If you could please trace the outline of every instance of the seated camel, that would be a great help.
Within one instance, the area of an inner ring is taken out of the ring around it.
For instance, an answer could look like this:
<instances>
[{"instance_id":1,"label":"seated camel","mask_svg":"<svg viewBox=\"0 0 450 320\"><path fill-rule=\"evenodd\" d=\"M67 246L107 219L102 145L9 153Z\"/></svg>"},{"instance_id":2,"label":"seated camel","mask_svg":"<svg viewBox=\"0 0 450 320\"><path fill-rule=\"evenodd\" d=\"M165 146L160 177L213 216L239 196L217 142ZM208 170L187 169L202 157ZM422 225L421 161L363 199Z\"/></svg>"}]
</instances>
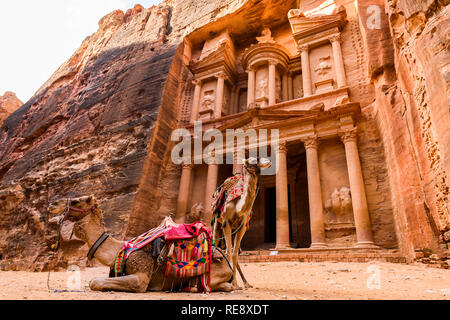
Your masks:
<instances>
[{"instance_id":1,"label":"seated camel","mask_svg":"<svg viewBox=\"0 0 450 320\"><path fill-rule=\"evenodd\" d=\"M129 256L124 269L125 276L114 278L97 278L90 281L90 289L96 291L120 291L142 293L149 291L168 291L172 288L180 288L187 283L197 283L198 277L178 279L167 279L164 275L164 268L156 268L158 259L153 257L153 245L149 244L141 250L135 251ZM50 213L55 215L64 214L64 219L74 222L73 234L92 248L96 242L104 236L105 228L103 212L99 209L97 200L92 196L87 196L75 199L54 201L48 208ZM231 281L232 271L226 259L217 258L212 261L210 275L210 285L211 291L223 291L228 292L232 290ZM109 236L98 248L93 256L102 264L111 268L114 266L116 257L125 242ZM194 287L191 292L198 292Z\"/></svg>"},{"instance_id":2,"label":"seated camel","mask_svg":"<svg viewBox=\"0 0 450 320\"><path fill-rule=\"evenodd\" d=\"M258 159L254 158L250 158L244 161L243 186L242 194L237 197L236 196L223 200L223 210L220 210L220 203L218 208L213 213L213 236L216 246L226 248L226 252L229 259L232 258L233 272L233 280L232 284L234 290L238 290L242 289L237 284L236 270L239 272L246 288L252 287L246 280L238 262L238 257L240 249L241 241L247 231L251 217L253 206L257 196L259 180L259 175L262 169L270 168L272 164L270 160L265 158Z\"/></svg>"}]
</instances>

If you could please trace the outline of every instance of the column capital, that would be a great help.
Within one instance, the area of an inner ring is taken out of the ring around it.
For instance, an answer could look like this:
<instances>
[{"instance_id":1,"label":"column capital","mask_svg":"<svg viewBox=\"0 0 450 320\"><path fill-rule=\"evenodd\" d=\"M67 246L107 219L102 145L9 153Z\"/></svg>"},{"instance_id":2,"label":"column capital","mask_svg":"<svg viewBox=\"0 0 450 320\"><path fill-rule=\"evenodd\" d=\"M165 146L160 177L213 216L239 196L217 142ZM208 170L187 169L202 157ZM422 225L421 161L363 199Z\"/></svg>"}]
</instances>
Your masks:
<instances>
[{"instance_id":1,"label":"column capital","mask_svg":"<svg viewBox=\"0 0 450 320\"><path fill-rule=\"evenodd\" d=\"M192 79L192 84L196 85L194 86L201 85L203 81L204 80L198 79L194 79L193 81Z\"/></svg>"},{"instance_id":2,"label":"column capital","mask_svg":"<svg viewBox=\"0 0 450 320\"><path fill-rule=\"evenodd\" d=\"M328 38L331 43L336 42L341 42L341 35L339 34L334 34L332 35Z\"/></svg>"},{"instance_id":3,"label":"column capital","mask_svg":"<svg viewBox=\"0 0 450 320\"><path fill-rule=\"evenodd\" d=\"M257 69L253 66L248 66L246 69L246 73L255 72L256 70Z\"/></svg>"},{"instance_id":4,"label":"column capital","mask_svg":"<svg viewBox=\"0 0 450 320\"><path fill-rule=\"evenodd\" d=\"M279 142L278 147L277 149L279 153L287 153L288 150L287 145L285 141L281 142Z\"/></svg>"},{"instance_id":5,"label":"column capital","mask_svg":"<svg viewBox=\"0 0 450 320\"><path fill-rule=\"evenodd\" d=\"M278 63L278 61L273 59L269 59L267 60L269 65L274 65L275 67Z\"/></svg>"},{"instance_id":6,"label":"column capital","mask_svg":"<svg viewBox=\"0 0 450 320\"><path fill-rule=\"evenodd\" d=\"M223 78L225 80L228 78L225 72L221 71L216 73L215 72L214 77L219 78Z\"/></svg>"},{"instance_id":7,"label":"column capital","mask_svg":"<svg viewBox=\"0 0 450 320\"><path fill-rule=\"evenodd\" d=\"M310 136L306 138L302 139L303 144L304 142L305 149L317 149L319 144L318 138L315 134L315 136Z\"/></svg>"},{"instance_id":8,"label":"column capital","mask_svg":"<svg viewBox=\"0 0 450 320\"><path fill-rule=\"evenodd\" d=\"M183 170L192 170L194 168L194 164L188 164L184 163L181 165Z\"/></svg>"},{"instance_id":9,"label":"column capital","mask_svg":"<svg viewBox=\"0 0 450 320\"><path fill-rule=\"evenodd\" d=\"M309 52L309 50L310 46L307 44L299 44L298 47L298 51L301 52Z\"/></svg>"},{"instance_id":10,"label":"column capital","mask_svg":"<svg viewBox=\"0 0 450 320\"><path fill-rule=\"evenodd\" d=\"M341 139L344 144L348 142L356 142L357 140L357 127L353 128L355 129L345 130L340 132L339 135Z\"/></svg>"}]
</instances>

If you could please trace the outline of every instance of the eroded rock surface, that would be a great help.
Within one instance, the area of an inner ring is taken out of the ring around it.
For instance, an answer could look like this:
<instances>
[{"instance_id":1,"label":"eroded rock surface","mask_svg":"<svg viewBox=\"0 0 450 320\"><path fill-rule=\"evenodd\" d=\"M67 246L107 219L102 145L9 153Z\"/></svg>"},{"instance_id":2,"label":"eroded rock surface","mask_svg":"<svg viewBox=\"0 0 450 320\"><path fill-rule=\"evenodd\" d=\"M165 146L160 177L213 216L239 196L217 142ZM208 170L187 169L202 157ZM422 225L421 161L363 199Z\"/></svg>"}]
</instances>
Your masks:
<instances>
[{"instance_id":1,"label":"eroded rock surface","mask_svg":"<svg viewBox=\"0 0 450 320\"><path fill-rule=\"evenodd\" d=\"M5 92L3 96L0 96L0 127L6 118L7 118L24 104L23 103L20 99L18 99L15 93L11 92L7 91L9 92Z\"/></svg>"}]
</instances>

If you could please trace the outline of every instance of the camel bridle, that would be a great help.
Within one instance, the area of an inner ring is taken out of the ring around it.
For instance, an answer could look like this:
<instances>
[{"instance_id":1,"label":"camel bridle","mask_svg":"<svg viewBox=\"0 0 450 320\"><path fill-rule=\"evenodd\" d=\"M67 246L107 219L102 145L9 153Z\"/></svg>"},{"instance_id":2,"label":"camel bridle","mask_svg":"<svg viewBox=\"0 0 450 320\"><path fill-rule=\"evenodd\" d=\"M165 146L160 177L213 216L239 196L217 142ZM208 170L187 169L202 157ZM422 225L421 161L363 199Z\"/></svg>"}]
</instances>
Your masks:
<instances>
[{"instance_id":1,"label":"camel bridle","mask_svg":"<svg viewBox=\"0 0 450 320\"><path fill-rule=\"evenodd\" d=\"M72 222L77 222L81 220L91 213L93 213L97 206L93 206L87 209L82 209L74 207L70 205L72 200L73 199L68 198L67 200L66 207L64 211L64 215L61 224L63 224L65 220L68 220ZM69 215L71 211L74 211L82 214L78 215L80 216L74 217L69 216Z\"/></svg>"}]
</instances>

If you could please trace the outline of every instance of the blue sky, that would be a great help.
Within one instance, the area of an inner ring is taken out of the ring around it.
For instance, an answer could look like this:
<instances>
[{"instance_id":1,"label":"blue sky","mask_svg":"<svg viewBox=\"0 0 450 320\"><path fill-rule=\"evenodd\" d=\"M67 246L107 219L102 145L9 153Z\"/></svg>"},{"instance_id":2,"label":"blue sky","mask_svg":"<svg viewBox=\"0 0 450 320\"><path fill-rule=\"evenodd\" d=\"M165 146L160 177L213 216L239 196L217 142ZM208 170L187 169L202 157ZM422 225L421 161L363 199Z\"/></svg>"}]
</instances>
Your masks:
<instances>
[{"instance_id":1,"label":"blue sky","mask_svg":"<svg viewBox=\"0 0 450 320\"><path fill-rule=\"evenodd\" d=\"M17 0L13 1L0 1L0 96L6 91L13 91L25 103L63 62L68 59L81 44L85 37L93 33L97 30L99 19L113 10L120 9L125 11L136 4L140 4L147 8L162 1L160 0L142 0L138 1L126 0Z\"/></svg>"}]
</instances>

